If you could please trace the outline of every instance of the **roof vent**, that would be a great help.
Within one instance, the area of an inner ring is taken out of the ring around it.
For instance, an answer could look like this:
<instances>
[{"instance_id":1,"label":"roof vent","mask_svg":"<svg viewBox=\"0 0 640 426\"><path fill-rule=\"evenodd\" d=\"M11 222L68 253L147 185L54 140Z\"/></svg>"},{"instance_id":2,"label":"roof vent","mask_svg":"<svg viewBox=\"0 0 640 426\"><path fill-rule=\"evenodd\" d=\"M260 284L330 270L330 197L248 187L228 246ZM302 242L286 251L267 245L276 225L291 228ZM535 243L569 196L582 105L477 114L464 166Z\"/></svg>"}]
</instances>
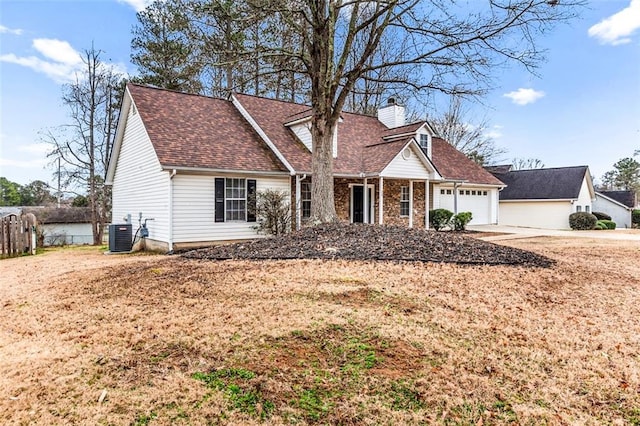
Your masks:
<instances>
[{"instance_id":1,"label":"roof vent","mask_svg":"<svg viewBox=\"0 0 640 426\"><path fill-rule=\"evenodd\" d=\"M396 99L392 97L390 97L389 99L388 97L387 105L396 105Z\"/></svg>"}]
</instances>

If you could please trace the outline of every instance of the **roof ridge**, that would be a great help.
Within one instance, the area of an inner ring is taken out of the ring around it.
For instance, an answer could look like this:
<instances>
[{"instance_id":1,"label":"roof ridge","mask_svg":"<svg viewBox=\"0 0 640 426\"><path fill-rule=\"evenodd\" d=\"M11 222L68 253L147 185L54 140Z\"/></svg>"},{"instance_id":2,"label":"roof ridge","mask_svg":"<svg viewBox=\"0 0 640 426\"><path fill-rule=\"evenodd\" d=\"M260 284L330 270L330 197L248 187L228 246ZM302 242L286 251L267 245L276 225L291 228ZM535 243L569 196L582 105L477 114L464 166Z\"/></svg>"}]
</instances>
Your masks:
<instances>
[{"instance_id":1,"label":"roof ridge","mask_svg":"<svg viewBox=\"0 0 640 426\"><path fill-rule=\"evenodd\" d=\"M510 173L516 172L533 171L552 170L567 169L588 168L588 166L586 165L582 165L578 166L569 166L559 167L539 168L527 169L511 170Z\"/></svg>"},{"instance_id":2,"label":"roof ridge","mask_svg":"<svg viewBox=\"0 0 640 426\"><path fill-rule=\"evenodd\" d=\"M408 138L400 139L390 140L392 141L384 140L382 142L378 142L373 144L365 145L365 148L378 146L380 145L391 144L401 142L405 143L414 138L410 137Z\"/></svg>"},{"instance_id":3,"label":"roof ridge","mask_svg":"<svg viewBox=\"0 0 640 426\"><path fill-rule=\"evenodd\" d=\"M203 98L216 100L220 100L224 101L229 102L229 100L225 98L206 95L202 94L185 92L177 90L165 88L153 85L143 84L128 82L127 85L135 86L144 89L149 89L167 92L173 93L181 95L198 97Z\"/></svg>"}]
</instances>

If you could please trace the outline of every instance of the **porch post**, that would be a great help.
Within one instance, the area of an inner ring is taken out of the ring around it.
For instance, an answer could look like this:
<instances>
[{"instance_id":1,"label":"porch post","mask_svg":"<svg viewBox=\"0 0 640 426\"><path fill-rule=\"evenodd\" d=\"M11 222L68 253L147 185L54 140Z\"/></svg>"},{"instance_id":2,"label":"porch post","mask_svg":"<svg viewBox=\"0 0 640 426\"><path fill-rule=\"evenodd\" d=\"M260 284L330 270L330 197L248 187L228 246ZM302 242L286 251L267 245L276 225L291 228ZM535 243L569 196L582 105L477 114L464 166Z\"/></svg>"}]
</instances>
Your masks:
<instances>
[{"instance_id":1,"label":"porch post","mask_svg":"<svg viewBox=\"0 0 640 426\"><path fill-rule=\"evenodd\" d=\"M429 200L430 196L429 179L425 180L425 229L429 230Z\"/></svg>"},{"instance_id":2,"label":"porch post","mask_svg":"<svg viewBox=\"0 0 640 426\"><path fill-rule=\"evenodd\" d=\"M364 178L364 190L363 199L364 209L363 207L364 213L363 222L366 224L370 223L369 222L369 199L368 195L367 178Z\"/></svg>"},{"instance_id":3,"label":"porch post","mask_svg":"<svg viewBox=\"0 0 640 426\"><path fill-rule=\"evenodd\" d=\"M411 179L409 182L409 227L412 228L413 226L413 182Z\"/></svg>"},{"instance_id":4,"label":"porch post","mask_svg":"<svg viewBox=\"0 0 640 426\"><path fill-rule=\"evenodd\" d=\"M296 174L295 185L295 202L294 209L295 207L296 226L296 230L301 230L301 204L300 200L301 194L301 189L300 176Z\"/></svg>"},{"instance_id":5,"label":"porch post","mask_svg":"<svg viewBox=\"0 0 640 426\"><path fill-rule=\"evenodd\" d=\"M384 204L383 203L384 199L383 192L383 177L379 177L379 207L378 216L379 224L382 225L383 223L383 208Z\"/></svg>"}]
</instances>

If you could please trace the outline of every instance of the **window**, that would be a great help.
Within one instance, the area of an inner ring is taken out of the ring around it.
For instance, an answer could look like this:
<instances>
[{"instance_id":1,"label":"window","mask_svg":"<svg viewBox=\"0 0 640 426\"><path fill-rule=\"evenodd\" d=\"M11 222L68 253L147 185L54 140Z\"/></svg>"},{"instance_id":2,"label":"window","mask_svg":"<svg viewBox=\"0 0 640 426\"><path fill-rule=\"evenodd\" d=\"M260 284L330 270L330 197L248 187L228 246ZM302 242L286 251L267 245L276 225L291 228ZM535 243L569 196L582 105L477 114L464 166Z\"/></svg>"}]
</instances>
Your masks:
<instances>
[{"instance_id":1,"label":"window","mask_svg":"<svg viewBox=\"0 0 640 426\"><path fill-rule=\"evenodd\" d=\"M302 218L309 218L311 215L311 182L301 182L301 200Z\"/></svg>"},{"instance_id":2,"label":"window","mask_svg":"<svg viewBox=\"0 0 640 426\"><path fill-rule=\"evenodd\" d=\"M401 187L400 208L400 215L403 216L409 216L409 187L407 186L403 186Z\"/></svg>"},{"instance_id":3,"label":"window","mask_svg":"<svg viewBox=\"0 0 640 426\"><path fill-rule=\"evenodd\" d=\"M585 207L585 212L590 213L590 207L591 206L587 205Z\"/></svg>"},{"instance_id":4,"label":"window","mask_svg":"<svg viewBox=\"0 0 640 426\"><path fill-rule=\"evenodd\" d=\"M576 207L576 212L581 212L582 210L582 206L578 205Z\"/></svg>"},{"instance_id":5,"label":"window","mask_svg":"<svg viewBox=\"0 0 640 426\"><path fill-rule=\"evenodd\" d=\"M488 192L487 194L487 191L483 191L483 195L486 196L487 196Z\"/></svg>"},{"instance_id":6,"label":"window","mask_svg":"<svg viewBox=\"0 0 640 426\"><path fill-rule=\"evenodd\" d=\"M246 221L246 186L245 179L227 178L225 184L225 221Z\"/></svg>"},{"instance_id":7,"label":"window","mask_svg":"<svg viewBox=\"0 0 640 426\"><path fill-rule=\"evenodd\" d=\"M470 194L475 196L476 195L476 191L474 190L473 190L470 192L472 193Z\"/></svg>"},{"instance_id":8,"label":"window","mask_svg":"<svg viewBox=\"0 0 640 426\"><path fill-rule=\"evenodd\" d=\"M447 189L446 191L447 195L451 195L452 194L452 190L451 189Z\"/></svg>"},{"instance_id":9,"label":"window","mask_svg":"<svg viewBox=\"0 0 640 426\"><path fill-rule=\"evenodd\" d=\"M255 206L256 180L240 178L215 178L215 222L239 221L256 222L256 217Z\"/></svg>"},{"instance_id":10,"label":"window","mask_svg":"<svg viewBox=\"0 0 640 426\"><path fill-rule=\"evenodd\" d=\"M420 134L420 145L422 149L426 152L428 149L429 139L429 135L425 134Z\"/></svg>"}]
</instances>

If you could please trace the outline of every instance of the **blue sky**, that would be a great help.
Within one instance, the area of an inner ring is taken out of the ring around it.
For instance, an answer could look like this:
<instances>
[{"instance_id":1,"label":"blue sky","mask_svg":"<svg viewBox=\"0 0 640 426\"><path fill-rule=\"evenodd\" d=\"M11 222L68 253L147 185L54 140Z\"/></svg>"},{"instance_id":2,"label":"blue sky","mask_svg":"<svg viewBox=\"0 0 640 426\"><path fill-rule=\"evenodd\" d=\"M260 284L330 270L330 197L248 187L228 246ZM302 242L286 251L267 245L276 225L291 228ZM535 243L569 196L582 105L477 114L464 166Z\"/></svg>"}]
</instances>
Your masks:
<instances>
[{"instance_id":1,"label":"blue sky","mask_svg":"<svg viewBox=\"0 0 640 426\"><path fill-rule=\"evenodd\" d=\"M547 60L538 70L539 78L517 67L498 72L494 89L481 105L474 106L473 116L487 118L491 125L490 132L497 144L508 151L504 159L537 157L548 167L589 165L594 176L599 179L619 159L630 156L640 147L640 0L592 0L579 19L560 26L540 41L540 46L548 49ZM45 147L40 140L40 133L69 121L61 100L62 84L69 81L78 65L78 53L93 46L103 51L102 59L131 74L135 74L135 67L129 62L131 30L136 21L135 12L144 6L144 0L78 0L56 1L0 0L0 175L23 185L37 179L52 182L52 168L46 168Z\"/></svg>"}]
</instances>

